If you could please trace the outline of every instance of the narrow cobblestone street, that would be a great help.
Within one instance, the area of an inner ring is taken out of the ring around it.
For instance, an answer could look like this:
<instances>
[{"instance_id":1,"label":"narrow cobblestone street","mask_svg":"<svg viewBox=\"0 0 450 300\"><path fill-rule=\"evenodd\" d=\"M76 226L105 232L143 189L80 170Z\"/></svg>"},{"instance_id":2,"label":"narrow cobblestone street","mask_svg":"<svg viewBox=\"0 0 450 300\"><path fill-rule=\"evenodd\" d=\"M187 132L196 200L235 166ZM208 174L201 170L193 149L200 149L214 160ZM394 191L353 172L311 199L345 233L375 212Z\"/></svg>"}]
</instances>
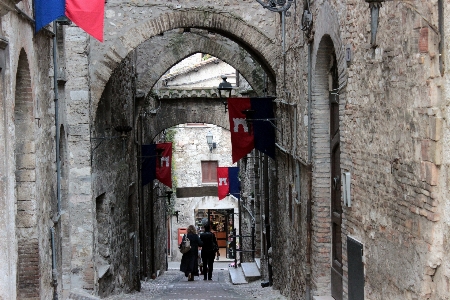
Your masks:
<instances>
[{"instance_id":1,"label":"narrow cobblestone street","mask_svg":"<svg viewBox=\"0 0 450 300\"><path fill-rule=\"evenodd\" d=\"M217 299L235 299L246 300L253 299L276 300L283 300L288 299L275 290L270 287L266 288L261 288L261 281L256 281L243 285L233 285L230 281L228 270L225 269L215 270L212 281L204 281L202 277L195 277L194 282L188 282L184 274L174 269L170 269L161 276L153 280L145 281L141 282L141 292L136 292L129 294L120 294L106 298L107 300L134 299L138 300L143 299L179 300L184 299L200 300Z\"/></svg>"}]
</instances>

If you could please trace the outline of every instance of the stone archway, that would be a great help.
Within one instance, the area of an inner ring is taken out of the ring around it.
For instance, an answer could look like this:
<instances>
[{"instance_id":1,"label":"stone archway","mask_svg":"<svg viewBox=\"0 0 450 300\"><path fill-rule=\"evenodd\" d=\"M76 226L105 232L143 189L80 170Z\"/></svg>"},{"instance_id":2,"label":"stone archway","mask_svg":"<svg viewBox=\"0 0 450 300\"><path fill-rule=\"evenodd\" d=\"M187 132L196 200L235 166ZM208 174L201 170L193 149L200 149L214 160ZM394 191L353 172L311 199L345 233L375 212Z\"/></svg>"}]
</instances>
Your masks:
<instances>
[{"instance_id":1,"label":"stone archway","mask_svg":"<svg viewBox=\"0 0 450 300\"><path fill-rule=\"evenodd\" d=\"M188 56L199 52L206 53L219 58L233 67L240 72L249 83L257 94L262 95L264 88L264 72L261 66L253 59L251 55L236 43L219 35L210 35L206 31L199 30L185 33L177 31L166 32L163 36L156 36L146 41L137 47L136 66L138 75L137 88L147 94L159 79L161 75L174 65ZM269 83L274 87L274 83Z\"/></svg>"},{"instance_id":2,"label":"stone archway","mask_svg":"<svg viewBox=\"0 0 450 300\"><path fill-rule=\"evenodd\" d=\"M92 54L91 64L96 67L91 69L91 96L92 102L91 111L93 112L91 120L94 120L97 106L105 86L109 79L113 71L126 56L134 49L143 42L156 35L178 28L199 28L208 30L219 33L237 42L252 55L262 62L261 64L272 81L275 82L275 71L280 56L279 54L280 50L277 44L270 38L255 27L240 18L222 11L216 11L212 9L205 10L193 8L180 11L173 11L159 15L158 17L142 22L137 22L134 26L117 38L105 41L105 45L92 45Z\"/></svg>"},{"instance_id":3,"label":"stone archway","mask_svg":"<svg viewBox=\"0 0 450 300\"><path fill-rule=\"evenodd\" d=\"M145 128L148 135L148 139L153 139L158 134L166 128L170 128L176 125L186 123L201 123L214 124L223 128L229 130L229 125L228 114L224 112L224 106L220 101L213 99L193 98L181 98L177 100L171 99L161 99L160 107L153 116L153 113L146 117Z\"/></svg>"},{"instance_id":4,"label":"stone archway","mask_svg":"<svg viewBox=\"0 0 450 300\"><path fill-rule=\"evenodd\" d=\"M312 185L312 193L314 200L312 220L313 225L313 248L325 249L319 252L313 252L312 261L312 275L315 286L312 287L317 295L330 295L331 233L331 224L330 220L331 214L330 206L331 192L331 168L329 159L323 159L323 156L330 157L330 119L329 96L329 76L331 65L330 57L334 51L336 57L340 90L339 95L339 110L341 114L344 109L346 100L345 89L347 74L343 50L338 28L340 28L338 15L326 2L322 7L315 22L317 26L314 38L312 61L313 70L312 85L312 117L311 121L312 131L312 138L315 142L312 149L313 170ZM327 218L316 218L313 214L326 212ZM314 238L315 228L320 228L321 238Z\"/></svg>"},{"instance_id":5,"label":"stone archway","mask_svg":"<svg viewBox=\"0 0 450 300\"><path fill-rule=\"evenodd\" d=\"M18 247L17 294L18 298L39 298L40 292L40 263L38 230L37 226L38 222L38 206L36 197L37 193L36 186L36 154L35 135L34 104L32 95L30 69L27 55L23 49L20 52L16 77L16 94L14 112L15 138L15 169L16 185L15 190L17 202L16 227L16 232Z\"/></svg>"}]
</instances>

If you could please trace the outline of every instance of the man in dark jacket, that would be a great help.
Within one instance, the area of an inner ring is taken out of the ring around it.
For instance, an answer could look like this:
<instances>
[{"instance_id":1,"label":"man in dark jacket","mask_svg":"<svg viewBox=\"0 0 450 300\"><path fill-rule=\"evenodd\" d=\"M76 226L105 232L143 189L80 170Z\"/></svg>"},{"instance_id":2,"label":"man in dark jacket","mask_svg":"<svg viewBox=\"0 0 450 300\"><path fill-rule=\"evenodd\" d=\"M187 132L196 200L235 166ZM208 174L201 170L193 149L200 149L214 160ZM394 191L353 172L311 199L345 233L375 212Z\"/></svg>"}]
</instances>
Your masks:
<instances>
[{"instance_id":1,"label":"man in dark jacket","mask_svg":"<svg viewBox=\"0 0 450 300\"><path fill-rule=\"evenodd\" d=\"M204 224L204 233L200 234L200 239L203 243L201 254L203 263L204 270L203 272L204 276L204 280L212 280L212 276L214 260L216 253L213 249L215 243L217 246L217 241L215 235L210 232L210 223L208 222Z\"/></svg>"},{"instance_id":2,"label":"man in dark jacket","mask_svg":"<svg viewBox=\"0 0 450 300\"><path fill-rule=\"evenodd\" d=\"M190 240L190 244L191 248L187 253L183 254L181 261L180 267L180 271L184 272L186 277L188 277L188 281L193 281L195 276L199 276L198 267L198 246L202 246L204 242L202 242L197 234L196 229L193 225L189 225L186 237Z\"/></svg>"}]
</instances>

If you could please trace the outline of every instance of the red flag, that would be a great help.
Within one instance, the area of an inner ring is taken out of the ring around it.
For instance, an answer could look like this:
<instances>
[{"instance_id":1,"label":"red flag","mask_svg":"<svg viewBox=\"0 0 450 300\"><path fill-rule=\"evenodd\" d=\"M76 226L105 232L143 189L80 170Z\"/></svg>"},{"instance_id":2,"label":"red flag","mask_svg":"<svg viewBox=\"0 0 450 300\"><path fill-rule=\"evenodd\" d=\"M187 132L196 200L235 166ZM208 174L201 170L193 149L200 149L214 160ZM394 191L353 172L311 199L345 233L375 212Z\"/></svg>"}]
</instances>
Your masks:
<instances>
[{"instance_id":1,"label":"red flag","mask_svg":"<svg viewBox=\"0 0 450 300\"><path fill-rule=\"evenodd\" d=\"M171 188L172 188L171 166L172 166L171 159L172 161L172 143L157 143L156 146L156 151L162 155L157 157L158 160L156 166L156 178L162 183Z\"/></svg>"},{"instance_id":2,"label":"red flag","mask_svg":"<svg viewBox=\"0 0 450 300\"><path fill-rule=\"evenodd\" d=\"M250 152L251 152L254 147L254 136L251 130L246 121L246 115L241 111L251 110L251 105L250 98L229 98L228 101L229 118L230 126L232 149L232 157L233 163L236 162Z\"/></svg>"},{"instance_id":3,"label":"red flag","mask_svg":"<svg viewBox=\"0 0 450 300\"><path fill-rule=\"evenodd\" d=\"M226 197L229 193L229 182L228 167L217 167L217 171L218 189L218 196L219 200L220 200Z\"/></svg>"},{"instance_id":4,"label":"red flag","mask_svg":"<svg viewBox=\"0 0 450 300\"><path fill-rule=\"evenodd\" d=\"M103 42L104 14L105 0L66 0L65 13L68 18L85 31L101 42Z\"/></svg>"}]
</instances>

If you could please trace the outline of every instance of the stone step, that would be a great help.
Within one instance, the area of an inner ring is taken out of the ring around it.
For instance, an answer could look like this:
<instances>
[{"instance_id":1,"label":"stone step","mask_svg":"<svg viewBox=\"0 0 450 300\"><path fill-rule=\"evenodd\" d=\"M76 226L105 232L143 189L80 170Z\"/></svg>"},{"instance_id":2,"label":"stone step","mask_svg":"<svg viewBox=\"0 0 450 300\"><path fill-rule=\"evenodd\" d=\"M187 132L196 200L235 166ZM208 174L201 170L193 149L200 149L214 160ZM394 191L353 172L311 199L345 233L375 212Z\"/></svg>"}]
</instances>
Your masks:
<instances>
[{"instance_id":1,"label":"stone step","mask_svg":"<svg viewBox=\"0 0 450 300\"><path fill-rule=\"evenodd\" d=\"M255 262L259 270L261 269L261 259L259 258L255 258Z\"/></svg>"},{"instance_id":2,"label":"stone step","mask_svg":"<svg viewBox=\"0 0 450 300\"><path fill-rule=\"evenodd\" d=\"M257 280L261 278L261 275L256 263L254 262L249 262L245 263L241 263L242 270L247 281L252 281Z\"/></svg>"},{"instance_id":3,"label":"stone step","mask_svg":"<svg viewBox=\"0 0 450 300\"><path fill-rule=\"evenodd\" d=\"M335 300L333 297L329 296L313 296L313 300Z\"/></svg>"},{"instance_id":4,"label":"stone step","mask_svg":"<svg viewBox=\"0 0 450 300\"><path fill-rule=\"evenodd\" d=\"M248 283L245 278L244 274L241 267L236 268L232 267L228 268L230 276L231 282L235 285L246 284Z\"/></svg>"}]
</instances>

